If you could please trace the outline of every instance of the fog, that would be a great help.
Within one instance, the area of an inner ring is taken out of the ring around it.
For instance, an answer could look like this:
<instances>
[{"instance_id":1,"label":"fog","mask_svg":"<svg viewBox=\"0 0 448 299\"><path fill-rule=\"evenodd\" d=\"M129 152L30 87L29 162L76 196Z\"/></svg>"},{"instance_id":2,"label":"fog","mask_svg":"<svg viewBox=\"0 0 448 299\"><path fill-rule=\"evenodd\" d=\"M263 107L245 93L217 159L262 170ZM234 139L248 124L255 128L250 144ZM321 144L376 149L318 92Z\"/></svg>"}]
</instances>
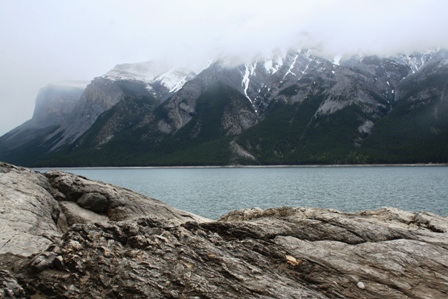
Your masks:
<instances>
[{"instance_id":1,"label":"fog","mask_svg":"<svg viewBox=\"0 0 448 299\"><path fill-rule=\"evenodd\" d=\"M50 83L66 80L90 80L105 73L117 64L153 60L165 60L174 66L179 65L199 70L211 59L217 56L235 56L247 59L255 55L271 53L275 49L285 52L291 47L313 48L328 56L359 52L382 55L423 50L439 47L448 47L448 1L442 0L425 1L409 0L368 0L300 1L296 0L254 1L221 1L191 0L186 1L90 0L67 1L35 0L0 1L0 136L32 117L35 99L40 88Z\"/></svg>"}]
</instances>

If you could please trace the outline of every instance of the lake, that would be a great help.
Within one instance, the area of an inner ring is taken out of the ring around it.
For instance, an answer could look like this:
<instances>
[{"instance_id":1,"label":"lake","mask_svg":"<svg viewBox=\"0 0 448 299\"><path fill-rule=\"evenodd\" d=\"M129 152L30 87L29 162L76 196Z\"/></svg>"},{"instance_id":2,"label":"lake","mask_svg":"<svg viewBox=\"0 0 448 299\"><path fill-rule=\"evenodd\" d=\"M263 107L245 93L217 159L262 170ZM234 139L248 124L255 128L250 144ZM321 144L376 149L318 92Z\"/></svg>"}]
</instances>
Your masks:
<instances>
[{"instance_id":1,"label":"lake","mask_svg":"<svg viewBox=\"0 0 448 299\"><path fill-rule=\"evenodd\" d=\"M81 175L93 179L121 186L160 200L170 205L208 218L215 219L231 210L255 207L266 208L283 206L331 208L346 212L376 209L388 206L410 211L428 211L444 216L448 216L448 167L406 166L385 167L381 166L365 166L360 167L277 167L233 168L61 168L61 170ZM45 169L35 169L41 171Z\"/></svg>"}]
</instances>

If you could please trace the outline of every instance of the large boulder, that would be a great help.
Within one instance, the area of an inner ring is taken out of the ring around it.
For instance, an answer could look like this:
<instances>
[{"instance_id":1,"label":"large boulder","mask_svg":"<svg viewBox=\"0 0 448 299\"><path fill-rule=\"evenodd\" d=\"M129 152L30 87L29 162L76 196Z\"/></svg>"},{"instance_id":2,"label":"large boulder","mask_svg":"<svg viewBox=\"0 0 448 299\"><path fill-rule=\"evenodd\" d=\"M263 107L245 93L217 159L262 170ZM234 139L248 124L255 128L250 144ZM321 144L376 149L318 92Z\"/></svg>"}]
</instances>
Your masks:
<instances>
[{"instance_id":1,"label":"large boulder","mask_svg":"<svg viewBox=\"0 0 448 299\"><path fill-rule=\"evenodd\" d=\"M120 187L98 181L90 180L84 177L69 173L58 171L50 171L44 174L48 179L51 186L50 192L57 201L63 205L67 214L72 215L79 216L79 213L75 211L80 209L87 210L89 214L93 213L102 218L107 217L107 220L118 221L146 216L161 219L168 220L176 224L180 224L186 221L209 221L208 219L171 207L158 200L150 198L125 188Z\"/></svg>"},{"instance_id":2,"label":"large boulder","mask_svg":"<svg viewBox=\"0 0 448 299\"><path fill-rule=\"evenodd\" d=\"M20 255L28 256L40 252L60 237L71 225L79 223L102 222L112 220L116 221L148 216L158 219L163 219L178 224L188 221L207 221L207 219L171 207L157 200L142 195L127 189L96 181L72 174L56 171L42 173L0 162L0 254L9 252Z\"/></svg>"}]
</instances>

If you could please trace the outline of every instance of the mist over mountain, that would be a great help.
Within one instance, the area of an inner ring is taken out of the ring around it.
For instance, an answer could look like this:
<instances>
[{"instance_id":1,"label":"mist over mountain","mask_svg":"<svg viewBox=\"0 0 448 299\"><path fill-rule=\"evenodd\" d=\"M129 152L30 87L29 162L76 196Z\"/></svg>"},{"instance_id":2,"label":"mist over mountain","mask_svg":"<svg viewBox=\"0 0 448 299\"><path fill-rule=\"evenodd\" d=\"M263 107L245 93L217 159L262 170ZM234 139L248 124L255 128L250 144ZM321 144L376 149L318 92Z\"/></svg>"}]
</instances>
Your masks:
<instances>
[{"instance_id":1,"label":"mist over mountain","mask_svg":"<svg viewBox=\"0 0 448 299\"><path fill-rule=\"evenodd\" d=\"M423 52L427 49L448 48L448 20L446 16L448 2L444 0L421 1L417 0L360 1L356 0L319 0L313 1L281 0L209 1L201 0L179 1L175 0L157 1L134 0L122 1L96 0L60 1L42 0L23 3L19 1L7 1L0 4L0 66L0 136L32 117L34 100L40 88L48 83L71 79L89 80L104 74L114 65L147 61L166 61L173 66L185 66L196 73L200 72L208 60L218 57L239 57L233 65L245 64L255 55L268 57L275 47L284 54L291 48L312 49L328 60L346 54L350 56L360 53L364 56L378 55L384 58L399 53L410 55L414 51Z\"/></svg>"},{"instance_id":2,"label":"mist over mountain","mask_svg":"<svg viewBox=\"0 0 448 299\"><path fill-rule=\"evenodd\" d=\"M118 166L141 165L223 165L246 164L253 165L296 164L423 163L448 163L448 103L446 89L448 85L448 51L443 49L389 56L361 55L327 57L314 49L289 50L285 55L276 50L269 55L259 55L245 61L241 58L217 58L197 73L187 68L174 68L164 63L152 62L118 65L102 76L94 78L86 87L65 87L50 85L42 89L38 96L33 118L0 138L0 160L25 166Z\"/></svg>"}]
</instances>

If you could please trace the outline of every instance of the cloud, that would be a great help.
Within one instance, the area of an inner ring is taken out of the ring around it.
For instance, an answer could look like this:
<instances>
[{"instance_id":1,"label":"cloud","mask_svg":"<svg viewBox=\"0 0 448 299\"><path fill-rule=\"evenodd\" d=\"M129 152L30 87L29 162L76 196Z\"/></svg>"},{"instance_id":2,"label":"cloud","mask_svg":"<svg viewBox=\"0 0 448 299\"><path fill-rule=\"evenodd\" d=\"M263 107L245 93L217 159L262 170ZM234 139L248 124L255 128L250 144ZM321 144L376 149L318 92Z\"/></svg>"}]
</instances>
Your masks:
<instances>
[{"instance_id":1,"label":"cloud","mask_svg":"<svg viewBox=\"0 0 448 299\"><path fill-rule=\"evenodd\" d=\"M39 1L20 0L0 2L0 136L31 117L38 89L51 82L72 79L88 80L101 75L120 63L162 60L199 69L210 59L218 55L250 57L257 54L268 54L275 48L285 52L289 47L316 48L328 55L335 55L347 52L357 52L386 54L419 50L436 47L448 47L448 21L446 17L448 2L444 0L332 0L299 1L295 0L237 0L217 1L195 0L184 1L176 0L154 1L132 0L91 0L67 1L45 0Z\"/></svg>"}]
</instances>

